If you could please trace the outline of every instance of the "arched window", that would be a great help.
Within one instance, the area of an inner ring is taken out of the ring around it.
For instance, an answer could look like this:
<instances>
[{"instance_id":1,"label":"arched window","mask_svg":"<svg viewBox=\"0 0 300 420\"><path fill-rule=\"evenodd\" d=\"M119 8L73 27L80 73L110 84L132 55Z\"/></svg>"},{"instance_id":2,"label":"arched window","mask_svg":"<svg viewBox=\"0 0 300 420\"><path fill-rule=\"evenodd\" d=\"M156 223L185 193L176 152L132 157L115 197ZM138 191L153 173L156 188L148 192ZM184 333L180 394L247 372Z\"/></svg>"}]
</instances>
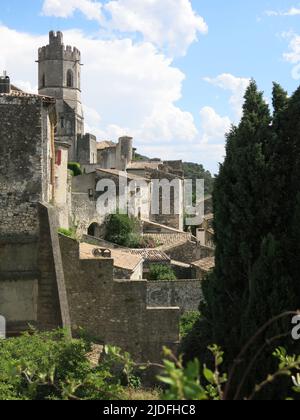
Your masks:
<instances>
[{"instance_id":1,"label":"arched window","mask_svg":"<svg viewBox=\"0 0 300 420\"><path fill-rule=\"evenodd\" d=\"M67 73L67 87L73 87L74 83L74 79L73 72L70 70L68 70Z\"/></svg>"},{"instance_id":2,"label":"arched window","mask_svg":"<svg viewBox=\"0 0 300 420\"><path fill-rule=\"evenodd\" d=\"M45 74L44 72L42 76L41 86L43 89L46 85L46 79Z\"/></svg>"}]
</instances>

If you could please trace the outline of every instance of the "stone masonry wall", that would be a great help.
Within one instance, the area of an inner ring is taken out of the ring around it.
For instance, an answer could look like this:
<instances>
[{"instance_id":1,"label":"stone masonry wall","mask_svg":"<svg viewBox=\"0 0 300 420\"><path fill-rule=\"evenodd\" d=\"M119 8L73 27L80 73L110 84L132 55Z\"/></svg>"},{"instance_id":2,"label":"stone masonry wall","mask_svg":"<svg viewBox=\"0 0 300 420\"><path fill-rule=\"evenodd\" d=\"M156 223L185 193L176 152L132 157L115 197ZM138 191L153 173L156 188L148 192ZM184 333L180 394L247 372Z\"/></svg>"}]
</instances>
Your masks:
<instances>
[{"instance_id":1,"label":"stone masonry wall","mask_svg":"<svg viewBox=\"0 0 300 420\"><path fill-rule=\"evenodd\" d=\"M64 276L57 233L56 212L53 207L46 205L38 205L38 216L39 231L35 237L22 237L18 235L0 239L0 312L7 320L8 335L14 335L28 328L29 324L34 325L41 329L49 330L60 327L70 327L67 296L64 281Z\"/></svg>"},{"instance_id":2,"label":"stone masonry wall","mask_svg":"<svg viewBox=\"0 0 300 420\"><path fill-rule=\"evenodd\" d=\"M179 280L175 281L163 281L147 282L147 304L152 307L178 306L183 314L184 313L190 311L198 311L200 302L203 300L202 283L197 280Z\"/></svg>"},{"instance_id":3,"label":"stone masonry wall","mask_svg":"<svg viewBox=\"0 0 300 420\"><path fill-rule=\"evenodd\" d=\"M26 234L31 235L35 235L38 229L37 202L42 198L42 186L43 178L42 157L44 154L43 148L47 148L47 144L43 142L41 122L41 114L42 104L40 99L30 98L17 98L5 96L0 98L0 212L0 235Z\"/></svg>"},{"instance_id":4,"label":"stone masonry wall","mask_svg":"<svg viewBox=\"0 0 300 420\"><path fill-rule=\"evenodd\" d=\"M80 236L87 233L89 227L92 223L96 223L100 226L104 223L105 217L100 216L97 211L94 199L89 197L88 193L77 193L73 192L72 195L71 212L70 216L72 223L76 226L78 235Z\"/></svg>"},{"instance_id":5,"label":"stone masonry wall","mask_svg":"<svg viewBox=\"0 0 300 420\"><path fill-rule=\"evenodd\" d=\"M68 298L69 302L72 327L75 332L78 327L82 327L88 333L97 338L99 342L118 346L131 353L136 361L161 361L161 351L164 344L176 350L179 338L179 308L147 308L147 281L113 280L113 259L79 260L79 243L61 235L60 239Z\"/></svg>"}]
</instances>

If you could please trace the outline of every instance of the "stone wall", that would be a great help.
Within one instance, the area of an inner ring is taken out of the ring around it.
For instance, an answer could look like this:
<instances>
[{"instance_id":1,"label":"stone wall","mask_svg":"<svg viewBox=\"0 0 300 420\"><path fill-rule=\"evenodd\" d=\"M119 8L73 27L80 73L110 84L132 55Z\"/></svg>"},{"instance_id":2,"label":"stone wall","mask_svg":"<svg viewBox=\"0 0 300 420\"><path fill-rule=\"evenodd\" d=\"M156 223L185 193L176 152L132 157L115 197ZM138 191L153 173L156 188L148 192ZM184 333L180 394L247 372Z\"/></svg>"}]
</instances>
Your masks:
<instances>
[{"instance_id":1,"label":"stone wall","mask_svg":"<svg viewBox=\"0 0 300 420\"><path fill-rule=\"evenodd\" d=\"M50 165L51 153L51 129L47 105L38 97L28 97L0 96L0 222L0 236L19 234L28 235L36 235L38 230L37 203L41 200L46 201L50 200L49 193L49 185L51 185L51 169Z\"/></svg>"},{"instance_id":2,"label":"stone wall","mask_svg":"<svg viewBox=\"0 0 300 420\"><path fill-rule=\"evenodd\" d=\"M179 306L181 313L192 311L198 311L200 302L203 300L202 283L198 280L179 280L175 281L163 281L147 282L147 302L150 307L157 307Z\"/></svg>"},{"instance_id":3,"label":"stone wall","mask_svg":"<svg viewBox=\"0 0 300 420\"><path fill-rule=\"evenodd\" d=\"M100 259L84 260L79 258L79 243L69 238L61 236L60 241L62 252L67 291L69 300L72 326L74 332L81 326L88 333L97 338L99 342L118 346L131 353L136 361L160 361L162 345L166 345L175 349L179 339L179 308L147 308L147 281L113 280L113 259Z\"/></svg>"},{"instance_id":4,"label":"stone wall","mask_svg":"<svg viewBox=\"0 0 300 420\"><path fill-rule=\"evenodd\" d=\"M55 209L47 205L39 205L37 214L39 230L35 237L12 235L8 238L0 238L0 314L4 316L7 321L8 335L13 335L28 328L28 324L34 325L41 329L51 329L59 327L70 327L68 304L64 282L64 276L59 247Z\"/></svg>"},{"instance_id":5,"label":"stone wall","mask_svg":"<svg viewBox=\"0 0 300 420\"><path fill-rule=\"evenodd\" d=\"M78 135L77 150L77 159L80 164L83 164L92 165L97 163L97 144L96 137L90 134L86 134L83 136Z\"/></svg>"},{"instance_id":6,"label":"stone wall","mask_svg":"<svg viewBox=\"0 0 300 420\"><path fill-rule=\"evenodd\" d=\"M39 209L40 229L39 236L38 269L40 273L38 287L39 287L38 310L38 327L46 330L54 329L60 326L66 328L70 328L70 318L68 300L66 290L64 273L60 248L57 230L58 228L56 208L46 204L40 204Z\"/></svg>"},{"instance_id":7,"label":"stone wall","mask_svg":"<svg viewBox=\"0 0 300 420\"><path fill-rule=\"evenodd\" d=\"M178 193L176 193L176 188L170 190L170 214L164 214L163 208L163 204L165 201L165 196L168 192L163 192L161 188L159 195L159 199L160 207L159 214L151 214L151 221L159 224L168 226L179 230L183 230L184 224L184 189L183 180L175 175L171 174L158 170L147 170L147 175L153 180L166 180L176 183L178 188Z\"/></svg>"},{"instance_id":8,"label":"stone wall","mask_svg":"<svg viewBox=\"0 0 300 420\"><path fill-rule=\"evenodd\" d=\"M70 216L72 224L76 226L78 235L87 234L88 229L91 224L94 223L98 224L100 226L105 222L105 216L100 216L96 210L96 207L94 198L90 198L88 193L80 193L72 192L71 212Z\"/></svg>"}]
</instances>

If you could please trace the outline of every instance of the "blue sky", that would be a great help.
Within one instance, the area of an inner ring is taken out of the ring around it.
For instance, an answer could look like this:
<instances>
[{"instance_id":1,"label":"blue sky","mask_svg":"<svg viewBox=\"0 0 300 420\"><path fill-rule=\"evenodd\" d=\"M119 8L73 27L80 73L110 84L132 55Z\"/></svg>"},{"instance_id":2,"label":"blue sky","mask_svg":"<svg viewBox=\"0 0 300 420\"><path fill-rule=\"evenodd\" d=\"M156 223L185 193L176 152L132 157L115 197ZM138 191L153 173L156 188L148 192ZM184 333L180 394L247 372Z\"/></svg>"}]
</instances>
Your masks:
<instances>
[{"instance_id":1,"label":"blue sky","mask_svg":"<svg viewBox=\"0 0 300 420\"><path fill-rule=\"evenodd\" d=\"M81 49L84 63L83 72L83 99L85 106L87 130L95 132L99 140L109 138L113 140L124 133L133 135L140 152L151 156L192 161L202 163L215 173L224 154L224 134L230 125L239 121L243 94L249 78L253 77L264 92L267 102L271 99L272 81L278 81L291 93L298 87L300 78L299 64L300 60L300 2L289 0L225 0L109 0L105 1L79 0L13 0L9 2L0 0L0 72L4 66L21 87L36 90L36 49L47 42L47 34L51 29L64 31L66 43L76 45Z\"/></svg>"}]
</instances>

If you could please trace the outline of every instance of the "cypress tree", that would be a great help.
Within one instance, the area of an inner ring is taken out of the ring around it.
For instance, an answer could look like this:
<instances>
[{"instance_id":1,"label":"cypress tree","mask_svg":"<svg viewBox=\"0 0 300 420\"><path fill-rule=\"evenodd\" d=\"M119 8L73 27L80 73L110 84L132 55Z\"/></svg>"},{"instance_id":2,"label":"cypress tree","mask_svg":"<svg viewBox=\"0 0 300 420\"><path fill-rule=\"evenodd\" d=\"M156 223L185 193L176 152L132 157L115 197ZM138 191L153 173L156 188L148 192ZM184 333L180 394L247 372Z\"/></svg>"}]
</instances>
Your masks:
<instances>
[{"instance_id":1,"label":"cypress tree","mask_svg":"<svg viewBox=\"0 0 300 420\"><path fill-rule=\"evenodd\" d=\"M300 305L300 282L297 277L300 270L300 89L289 99L286 92L276 83L273 88L273 104L274 112L272 117L260 91L253 80L246 92L242 119L238 127L233 127L227 137L226 157L215 183L214 200L216 255L216 268L204 285L205 304L201 306L202 320L196 327L197 340L187 341L187 357L197 356L202 360L207 345L215 342L223 347L226 357L226 365L228 369L246 342L253 336L262 325L273 317L287 310L296 310ZM266 348L256 361L259 369L253 368L248 377L244 394L275 368L271 356L272 350L282 343L289 350L295 350L300 346L288 337ZM256 353L264 344L266 339L288 332L291 328L290 320L284 320L270 328L264 335L259 338L239 368L240 377L236 377L237 383L243 375L243 371ZM280 387L272 389L270 396L284 396ZM194 352L188 349L189 343L194 345Z\"/></svg>"}]
</instances>

